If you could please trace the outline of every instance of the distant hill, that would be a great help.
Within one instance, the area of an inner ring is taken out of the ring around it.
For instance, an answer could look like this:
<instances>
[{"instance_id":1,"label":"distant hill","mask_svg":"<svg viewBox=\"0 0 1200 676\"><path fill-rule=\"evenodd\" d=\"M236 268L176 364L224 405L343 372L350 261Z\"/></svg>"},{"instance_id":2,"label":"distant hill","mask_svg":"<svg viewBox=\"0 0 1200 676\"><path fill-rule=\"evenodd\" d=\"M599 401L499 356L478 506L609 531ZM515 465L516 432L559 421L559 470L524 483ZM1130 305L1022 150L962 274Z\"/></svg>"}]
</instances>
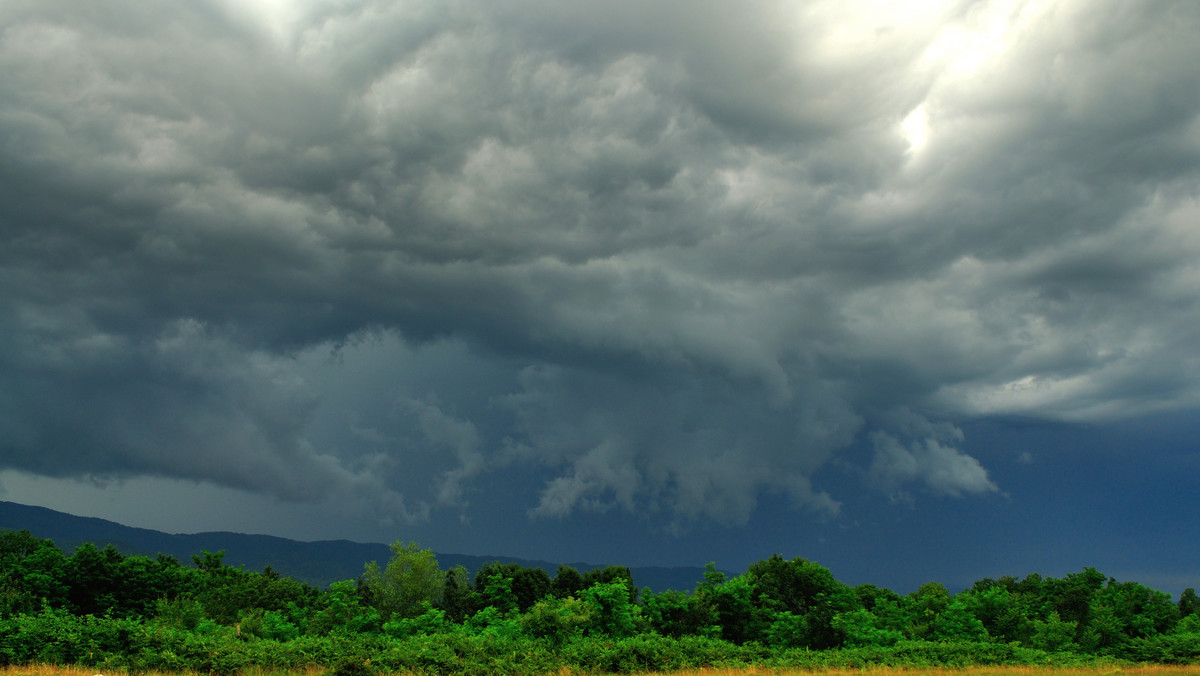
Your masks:
<instances>
[{"instance_id":1,"label":"distant hill","mask_svg":"<svg viewBox=\"0 0 1200 676\"><path fill-rule=\"evenodd\" d=\"M377 561L383 564L391 557L388 545L378 543L362 543L345 540L305 542L271 536L221 532L190 534L170 534L153 530L131 527L98 518L76 516L45 508L0 501L0 531L25 529L38 537L51 540L68 555L81 543L91 542L102 548L110 544L126 555L140 554L154 556L160 553L171 555L185 563L190 563L192 554L225 550L225 564L259 571L268 565L281 574L321 587L334 581L357 578L367 561ZM703 567L631 567L635 584L658 591L670 589L689 591L703 578ZM554 576L558 563L505 556L480 556L436 553L439 563L446 569L462 564L472 575L483 564L494 561L542 568ZM582 572L600 566L584 563L570 563Z\"/></svg>"}]
</instances>

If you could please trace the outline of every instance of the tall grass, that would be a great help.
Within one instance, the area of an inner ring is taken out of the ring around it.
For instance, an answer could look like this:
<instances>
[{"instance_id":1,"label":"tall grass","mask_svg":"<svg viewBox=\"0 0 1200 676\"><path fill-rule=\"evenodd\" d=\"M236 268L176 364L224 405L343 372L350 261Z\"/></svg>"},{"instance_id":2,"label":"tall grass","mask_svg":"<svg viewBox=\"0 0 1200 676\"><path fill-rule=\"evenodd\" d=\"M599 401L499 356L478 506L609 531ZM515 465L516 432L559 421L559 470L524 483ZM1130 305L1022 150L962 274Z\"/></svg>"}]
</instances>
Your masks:
<instances>
[{"instance_id":1,"label":"tall grass","mask_svg":"<svg viewBox=\"0 0 1200 676\"><path fill-rule=\"evenodd\" d=\"M1200 665L1108 665L1104 666L1074 667L1000 666L942 667L899 667L877 666L858 668L839 668L804 670L785 669L777 670L759 668L739 669L727 669L711 668L672 672L669 676L1117 676L1200 676Z\"/></svg>"},{"instance_id":2,"label":"tall grass","mask_svg":"<svg viewBox=\"0 0 1200 676\"><path fill-rule=\"evenodd\" d=\"M124 676L132 672L120 671L107 671L101 672L89 667L47 665L32 665L0 667L0 676ZM252 667L240 672L241 676L323 676L328 671L318 667L301 670L286 671L257 668ZM136 671L137 676L206 676L195 672Z\"/></svg>"}]
</instances>

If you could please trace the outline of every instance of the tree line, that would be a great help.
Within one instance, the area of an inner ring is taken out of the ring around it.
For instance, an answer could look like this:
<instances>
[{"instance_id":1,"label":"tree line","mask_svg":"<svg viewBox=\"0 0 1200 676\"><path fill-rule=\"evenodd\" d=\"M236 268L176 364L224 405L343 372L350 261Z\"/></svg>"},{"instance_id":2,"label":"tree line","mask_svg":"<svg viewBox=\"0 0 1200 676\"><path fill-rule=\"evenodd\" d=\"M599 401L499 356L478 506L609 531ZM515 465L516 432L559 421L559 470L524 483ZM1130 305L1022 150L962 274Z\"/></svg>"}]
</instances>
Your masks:
<instances>
[{"instance_id":1,"label":"tree line","mask_svg":"<svg viewBox=\"0 0 1200 676\"><path fill-rule=\"evenodd\" d=\"M460 566L443 571L433 553L413 543L394 543L389 562L367 562L361 576L319 589L266 568L259 573L224 564L222 552L200 552L187 565L170 556L125 556L114 548L82 544L68 556L51 541L20 531L0 534L0 665L45 662L116 668L232 672L251 666L282 667L328 666L342 673L405 671L428 673L546 673L562 669L617 671L750 664L786 666L856 665L860 663L937 664L1111 660L1186 662L1200 661L1200 600L1190 587L1178 599L1134 582L1120 582L1090 568L1058 578L1036 575L983 579L956 595L933 581L906 595L869 584L847 586L816 562L774 555L751 565L742 575L728 576L711 564L694 590L637 589L628 567L612 566L583 572L561 565L555 574L518 564L490 563L471 574Z\"/></svg>"}]
</instances>

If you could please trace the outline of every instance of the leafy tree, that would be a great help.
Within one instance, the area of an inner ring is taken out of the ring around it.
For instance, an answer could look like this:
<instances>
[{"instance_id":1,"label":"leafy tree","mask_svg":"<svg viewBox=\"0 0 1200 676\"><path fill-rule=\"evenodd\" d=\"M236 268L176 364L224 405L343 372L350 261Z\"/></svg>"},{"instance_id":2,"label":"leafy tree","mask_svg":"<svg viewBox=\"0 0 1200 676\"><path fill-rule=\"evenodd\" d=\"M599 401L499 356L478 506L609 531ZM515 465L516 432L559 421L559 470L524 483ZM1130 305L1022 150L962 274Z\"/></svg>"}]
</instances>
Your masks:
<instances>
[{"instance_id":1,"label":"leafy tree","mask_svg":"<svg viewBox=\"0 0 1200 676\"><path fill-rule=\"evenodd\" d=\"M121 580L119 569L123 556L111 545L100 551L93 543L82 543L68 561L64 572L69 589L69 599L76 613L100 615L115 608Z\"/></svg>"},{"instance_id":2,"label":"leafy tree","mask_svg":"<svg viewBox=\"0 0 1200 676\"><path fill-rule=\"evenodd\" d=\"M362 595L354 581L345 580L331 583L330 588L318 599L318 609L309 620L305 628L305 633L312 635L324 635L333 632L341 632L353 634L376 631L382 626L382 618L376 610L363 603Z\"/></svg>"},{"instance_id":3,"label":"leafy tree","mask_svg":"<svg viewBox=\"0 0 1200 676\"><path fill-rule=\"evenodd\" d=\"M1072 651L1078 647L1075 641L1077 627L1075 622L1062 620L1056 611L1052 611L1046 620L1036 619L1032 621L1032 631L1027 643L1031 647L1049 652Z\"/></svg>"},{"instance_id":4,"label":"leafy tree","mask_svg":"<svg viewBox=\"0 0 1200 676\"><path fill-rule=\"evenodd\" d=\"M754 588L746 576L736 576L715 585L716 575L708 579L697 588L696 594L702 602L714 609L723 639L738 644L765 638L766 631L769 625L769 614L761 610L758 602L754 596Z\"/></svg>"},{"instance_id":5,"label":"leafy tree","mask_svg":"<svg viewBox=\"0 0 1200 676\"><path fill-rule=\"evenodd\" d=\"M316 588L306 583L275 573L268 566L262 573L248 576L250 584L256 589L256 606L266 610L284 611L294 607L305 608L313 606L317 599L319 592Z\"/></svg>"},{"instance_id":6,"label":"leafy tree","mask_svg":"<svg viewBox=\"0 0 1200 676\"><path fill-rule=\"evenodd\" d=\"M406 545L398 541L389 546L392 556L385 568L381 568L376 561L367 564L362 578L368 604L375 608L385 621L394 617L409 618L424 613L424 603L436 604L440 602L445 588L445 578L432 551L420 549L414 541Z\"/></svg>"},{"instance_id":7,"label":"leafy tree","mask_svg":"<svg viewBox=\"0 0 1200 676\"><path fill-rule=\"evenodd\" d=\"M1178 608L1165 593L1150 589L1135 582L1120 582L1110 579L1107 585L1092 597L1088 611L1089 621L1080 644L1086 650L1110 654L1120 654L1132 639L1147 639L1172 632L1178 620Z\"/></svg>"},{"instance_id":8,"label":"leafy tree","mask_svg":"<svg viewBox=\"0 0 1200 676\"><path fill-rule=\"evenodd\" d=\"M843 635L845 645L852 647L873 646L891 646L904 639L904 634L899 630L888 626L889 622L881 618L870 611L862 608L837 615L832 622L832 626ZM886 603L895 603L890 600Z\"/></svg>"},{"instance_id":9,"label":"leafy tree","mask_svg":"<svg viewBox=\"0 0 1200 676\"><path fill-rule=\"evenodd\" d=\"M593 614L597 606L570 596L563 598L551 596L543 599L534 605L528 612L521 616L519 621L523 629L531 635L549 640L553 645L557 646L575 637L581 636L586 629L593 624Z\"/></svg>"},{"instance_id":10,"label":"leafy tree","mask_svg":"<svg viewBox=\"0 0 1200 676\"><path fill-rule=\"evenodd\" d=\"M226 554L226 550L220 550L214 553L203 549L200 554L193 554L191 558L196 567L201 570L210 575L219 575L224 572L226 567L223 561Z\"/></svg>"},{"instance_id":11,"label":"leafy tree","mask_svg":"<svg viewBox=\"0 0 1200 676\"><path fill-rule=\"evenodd\" d=\"M548 573L540 567L518 567L513 573L513 591L520 612L525 612L542 599L551 594L552 586L552 581Z\"/></svg>"},{"instance_id":12,"label":"leafy tree","mask_svg":"<svg viewBox=\"0 0 1200 676\"><path fill-rule=\"evenodd\" d=\"M842 644L842 635L832 625L833 617L856 608L858 601L852 589L834 578L828 569L813 562L798 558L788 561L776 554L768 559L751 564L746 574L747 580L754 590L753 595L758 607L774 615L785 613L791 614L770 618L768 622L782 621L792 631L803 632L794 637L795 644L815 648L829 648Z\"/></svg>"},{"instance_id":13,"label":"leafy tree","mask_svg":"<svg viewBox=\"0 0 1200 676\"><path fill-rule=\"evenodd\" d=\"M67 605L69 592L66 573L68 559L51 540L38 539L25 530L0 534L0 618L22 613L36 613L45 603L53 607L63 607Z\"/></svg>"},{"instance_id":14,"label":"leafy tree","mask_svg":"<svg viewBox=\"0 0 1200 676\"><path fill-rule=\"evenodd\" d=\"M188 631L194 631L204 619L204 608L199 602L191 598L184 597L172 600L160 599L156 602L154 617L155 623L165 626Z\"/></svg>"},{"instance_id":15,"label":"leafy tree","mask_svg":"<svg viewBox=\"0 0 1200 676\"><path fill-rule=\"evenodd\" d=\"M268 567L259 574L223 564L224 551L213 553L205 551L191 558L197 566L192 594L204 606L207 617L225 625L237 625L247 612L256 610L286 612L290 621L307 617L316 602L317 590L308 585L280 575Z\"/></svg>"},{"instance_id":16,"label":"leafy tree","mask_svg":"<svg viewBox=\"0 0 1200 676\"><path fill-rule=\"evenodd\" d=\"M637 632L638 608L631 599L627 581L618 578L610 582L597 582L581 592L581 600L590 608L591 632L617 638L630 636Z\"/></svg>"},{"instance_id":17,"label":"leafy tree","mask_svg":"<svg viewBox=\"0 0 1200 676\"><path fill-rule=\"evenodd\" d=\"M492 562L480 567L476 574L476 591L483 589L493 575L499 575L511 581L510 588L518 611L524 612L551 592L553 584L548 572L538 567L524 567L519 564ZM486 601L484 605L496 605Z\"/></svg>"},{"instance_id":18,"label":"leafy tree","mask_svg":"<svg viewBox=\"0 0 1200 676\"><path fill-rule=\"evenodd\" d=\"M30 531L23 529L18 531L12 531L0 532L0 570L8 570L15 562L19 562L35 552L47 547L54 547L52 540L37 538Z\"/></svg>"},{"instance_id":19,"label":"leafy tree","mask_svg":"<svg viewBox=\"0 0 1200 676\"><path fill-rule=\"evenodd\" d=\"M116 597L113 612L124 617L149 617L155 615L158 600L175 598L186 592L188 586L187 573L175 558L164 555L160 555L153 559L145 556L132 556L124 558L117 566L118 583L115 593Z\"/></svg>"},{"instance_id":20,"label":"leafy tree","mask_svg":"<svg viewBox=\"0 0 1200 676\"><path fill-rule=\"evenodd\" d=\"M711 597L696 594L690 595L674 590L668 590L658 595L649 590L645 590L642 608L643 615L652 630L664 636L676 638L686 635L718 636L721 632L717 622L716 610L712 603Z\"/></svg>"},{"instance_id":21,"label":"leafy tree","mask_svg":"<svg viewBox=\"0 0 1200 676\"><path fill-rule=\"evenodd\" d=\"M1200 612L1196 612L1182 618L1176 626L1175 631L1178 634L1200 634Z\"/></svg>"},{"instance_id":22,"label":"leafy tree","mask_svg":"<svg viewBox=\"0 0 1200 676\"><path fill-rule=\"evenodd\" d=\"M911 619L906 599L890 589L880 588L872 584L863 584L854 588L854 592L862 609L869 611L874 618L873 625L882 630L902 634L910 629Z\"/></svg>"},{"instance_id":23,"label":"leafy tree","mask_svg":"<svg viewBox=\"0 0 1200 676\"><path fill-rule=\"evenodd\" d=\"M726 581L727 575L716 567L715 562L709 562L705 564L702 582L698 583L696 590L711 591Z\"/></svg>"},{"instance_id":24,"label":"leafy tree","mask_svg":"<svg viewBox=\"0 0 1200 676\"><path fill-rule=\"evenodd\" d=\"M490 572L485 579L480 580L477 575L476 590L476 596L480 605L494 610L502 616L506 617L517 611L517 600L512 591L512 578L506 576L501 572Z\"/></svg>"},{"instance_id":25,"label":"leafy tree","mask_svg":"<svg viewBox=\"0 0 1200 676\"><path fill-rule=\"evenodd\" d=\"M583 577L576 568L566 565L559 565L555 576L552 583L552 593L559 598L564 598L575 595L584 588L584 584Z\"/></svg>"},{"instance_id":26,"label":"leafy tree","mask_svg":"<svg viewBox=\"0 0 1200 676\"><path fill-rule=\"evenodd\" d=\"M1006 642L1026 640L1033 630L1028 618L1019 605L1020 596L1010 591L1009 588L993 581L989 586L977 582L973 588L960 595L963 602L972 615L979 620L989 636L996 640Z\"/></svg>"},{"instance_id":27,"label":"leafy tree","mask_svg":"<svg viewBox=\"0 0 1200 676\"><path fill-rule=\"evenodd\" d=\"M1088 625L1092 599L1105 587L1106 577L1094 568L1089 567L1078 573L1072 573L1061 579L1045 579L1038 590L1043 600L1036 613L1029 613L1042 618L1048 618L1050 611L1057 612L1061 621L1072 622L1081 628Z\"/></svg>"},{"instance_id":28,"label":"leafy tree","mask_svg":"<svg viewBox=\"0 0 1200 676\"><path fill-rule=\"evenodd\" d=\"M988 640L988 634L981 621L971 613L965 600L957 597L951 600L932 620L929 625L929 637L935 640L953 640L984 641Z\"/></svg>"},{"instance_id":29,"label":"leafy tree","mask_svg":"<svg viewBox=\"0 0 1200 676\"><path fill-rule=\"evenodd\" d=\"M638 589L634 583L631 571L627 566L610 565L603 568L591 569L584 574L581 589L587 589L598 583L609 583L617 581L623 581L628 592L630 603L637 603Z\"/></svg>"},{"instance_id":30,"label":"leafy tree","mask_svg":"<svg viewBox=\"0 0 1200 676\"><path fill-rule=\"evenodd\" d=\"M260 608L242 611L236 625L238 635L251 636L277 641L287 641L297 638L300 634L299 629L279 612Z\"/></svg>"},{"instance_id":31,"label":"leafy tree","mask_svg":"<svg viewBox=\"0 0 1200 676\"><path fill-rule=\"evenodd\" d=\"M469 581L466 568L460 565L446 571L442 600L439 607L446 612L447 619L454 622L461 622L476 611L476 598Z\"/></svg>"},{"instance_id":32,"label":"leafy tree","mask_svg":"<svg viewBox=\"0 0 1200 676\"><path fill-rule=\"evenodd\" d=\"M922 639L930 638L938 615L950 604L951 600L950 594L943 584L935 582L930 582L920 586L917 590L909 595L909 601L912 611L912 626L910 632L913 638Z\"/></svg>"},{"instance_id":33,"label":"leafy tree","mask_svg":"<svg viewBox=\"0 0 1200 676\"><path fill-rule=\"evenodd\" d=\"M1200 612L1200 599L1193 588L1187 588L1182 593L1177 605L1180 617L1183 618Z\"/></svg>"},{"instance_id":34,"label":"leafy tree","mask_svg":"<svg viewBox=\"0 0 1200 676\"><path fill-rule=\"evenodd\" d=\"M901 599L900 595L889 589L877 587L875 584L864 583L854 587L853 591L860 607L870 612L874 612L876 606L891 602L898 605Z\"/></svg>"},{"instance_id":35,"label":"leafy tree","mask_svg":"<svg viewBox=\"0 0 1200 676\"><path fill-rule=\"evenodd\" d=\"M420 635L431 635L439 633L445 630L447 626L446 613L442 610L425 603L423 613L411 618L400 618L384 623L383 628L384 633L395 638L405 638Z\"/></svg>"}]
</instances>

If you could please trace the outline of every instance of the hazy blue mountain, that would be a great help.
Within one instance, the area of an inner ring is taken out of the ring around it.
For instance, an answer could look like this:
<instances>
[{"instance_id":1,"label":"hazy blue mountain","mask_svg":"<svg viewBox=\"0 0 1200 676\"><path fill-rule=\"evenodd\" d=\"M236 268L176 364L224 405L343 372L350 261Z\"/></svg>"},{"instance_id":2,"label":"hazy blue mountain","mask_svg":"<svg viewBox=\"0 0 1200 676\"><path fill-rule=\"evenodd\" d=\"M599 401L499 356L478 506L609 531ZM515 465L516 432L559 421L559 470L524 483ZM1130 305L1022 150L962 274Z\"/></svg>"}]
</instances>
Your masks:
<instances>
[{"instance_id":1,"label":"hazy blue mountain","mask_svg":"<svg viewBox=\"0 0 1200 676\"><path fill-rule=\"evenodd\" d=\"M102 548L110 543L124 554L168 554L190 564L192 554L225 550L225 564L259 570L269 565L277 572L322 587L333 581L358 577L367 561L386 563L390 556L388 546L380 543L362 543L345 540L306 542L271 536L223 532L188 534L171 534L123 525L102 519L72 515L45 508L0 501L0 531L26 529L37 537L50 539L68 555L83 542L91 542ZM643 567L631 569L636 585L659 591L668 589L691 590L703 577L703 567ZM483 564L493 561L518 563L523 566L544 568L553 576L559 564L553 562L522 559L510 556L479 556L437 553L438 561L444 569L463 564L472 574ZM570 563L582 572L599 566L586 563Z\"/></svg>"}]
</instances>

